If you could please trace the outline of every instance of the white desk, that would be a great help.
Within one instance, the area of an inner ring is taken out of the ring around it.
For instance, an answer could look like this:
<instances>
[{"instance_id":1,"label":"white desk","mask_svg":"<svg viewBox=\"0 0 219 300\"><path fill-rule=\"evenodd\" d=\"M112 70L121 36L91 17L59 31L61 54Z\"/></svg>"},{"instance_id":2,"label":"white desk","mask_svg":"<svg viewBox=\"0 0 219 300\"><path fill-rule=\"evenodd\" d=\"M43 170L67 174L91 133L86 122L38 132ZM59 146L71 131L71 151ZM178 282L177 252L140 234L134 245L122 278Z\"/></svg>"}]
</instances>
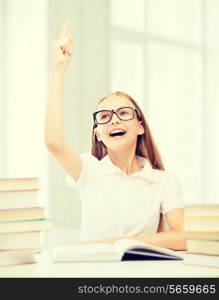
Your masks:
<instances>
[{"instance_id":1,"label":"white desk","mask_svg":"<svg viewBox=\"0 0 219 300\"><path fill-rule=\"evenodd\" d=\"M38 262L34 264L18 265L16 266L0 267L0 278L9 277L36 277L38 278L53 277L62 278L60 277L77 278L111 278L115 277L120 278L137 278L135 277L148 278L156 277L165 278L173 278L180 277L184 278L193 277L201 277L205 278L210 277L219 277L219 268L186 265L181 261L129 261L119 262L77 263L52 263L50 252L46 251L38 256Z\"/></svg>"}]
</instances>

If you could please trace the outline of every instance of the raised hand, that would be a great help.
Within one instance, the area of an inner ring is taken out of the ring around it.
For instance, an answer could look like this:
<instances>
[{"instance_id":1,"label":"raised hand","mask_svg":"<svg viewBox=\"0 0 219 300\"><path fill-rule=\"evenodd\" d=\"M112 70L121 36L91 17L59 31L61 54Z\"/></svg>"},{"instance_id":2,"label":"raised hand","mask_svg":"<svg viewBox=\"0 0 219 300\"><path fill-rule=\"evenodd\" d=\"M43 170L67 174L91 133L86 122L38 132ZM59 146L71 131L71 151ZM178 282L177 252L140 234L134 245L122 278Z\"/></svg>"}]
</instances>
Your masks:
<instances>
[{"instance_id":1,"label":"raised hand","mask_svg":"<svg viewBox=\"0 0 219 300\"><path fill-rule=\"evenodd\" d=\"M71 58L72 52L72 48L73 40L70 34L69 30L69 26L68 22L66 22L60 34L59 39L54 41L52 45L53 55L52 61L53 67L56 71L63 73L64 73L68 65Z\"/></svg>"}]
</instances>

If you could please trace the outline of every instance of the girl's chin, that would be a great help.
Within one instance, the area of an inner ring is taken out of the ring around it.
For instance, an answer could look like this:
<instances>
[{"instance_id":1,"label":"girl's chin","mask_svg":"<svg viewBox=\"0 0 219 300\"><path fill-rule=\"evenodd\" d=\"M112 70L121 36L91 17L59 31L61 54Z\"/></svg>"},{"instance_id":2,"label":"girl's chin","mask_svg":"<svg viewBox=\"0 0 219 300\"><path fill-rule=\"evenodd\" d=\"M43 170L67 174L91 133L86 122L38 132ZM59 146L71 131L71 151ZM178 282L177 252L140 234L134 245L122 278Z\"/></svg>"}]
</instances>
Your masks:
<instances>
[{"instance_id":1,"label":"girl's chin","mask_svg":"<svg viewBox=\"0 0 219 300\"><path fill-rule=\"evenodd\" d=\"M115 151L124 150L130 149L130 147L134 144L129 141L128 142L123 140L122 142L122 140L118 141L119 140L112 142L111 143L107 143L106 147L111 150Z\"/></svg>"}]
</instances>

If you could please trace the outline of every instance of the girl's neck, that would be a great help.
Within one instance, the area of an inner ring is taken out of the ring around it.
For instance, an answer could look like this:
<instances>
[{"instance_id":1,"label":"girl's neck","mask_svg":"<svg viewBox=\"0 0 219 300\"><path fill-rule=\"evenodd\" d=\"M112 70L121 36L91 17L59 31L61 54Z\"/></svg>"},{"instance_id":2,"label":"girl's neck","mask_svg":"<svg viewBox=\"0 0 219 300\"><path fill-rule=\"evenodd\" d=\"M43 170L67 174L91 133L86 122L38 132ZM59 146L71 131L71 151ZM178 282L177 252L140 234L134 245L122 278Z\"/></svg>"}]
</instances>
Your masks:
<instances>
[{"instance_id":1,"label":"girl's neck","mask_svg":"<svg viewBox=\"0 0 219 300\"><path fill-rule=\"evenodd\" d=\"M108 150L108 154L110 158L114 165L115 165L118 167L128 176L142 169L142 168L139 164L136 156L134 151L124 152L126 151L120 152L114 152L110 150Z\"/></svg>"}]
</instances>

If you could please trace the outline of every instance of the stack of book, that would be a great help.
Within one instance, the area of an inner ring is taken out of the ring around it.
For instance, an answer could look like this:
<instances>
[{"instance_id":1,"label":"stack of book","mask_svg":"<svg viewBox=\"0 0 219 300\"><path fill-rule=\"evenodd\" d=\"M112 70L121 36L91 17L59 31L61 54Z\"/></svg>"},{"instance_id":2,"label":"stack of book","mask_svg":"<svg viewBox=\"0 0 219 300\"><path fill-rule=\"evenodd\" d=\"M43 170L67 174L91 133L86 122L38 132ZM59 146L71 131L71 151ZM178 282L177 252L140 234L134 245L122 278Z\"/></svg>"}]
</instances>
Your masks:
<instances>
[{"instance_id":1,"label":"stack of book","mask_svg":"<svg viewBox=\"0 0 219 300\"><path fill-rule=\"evenodd\" d=\"M45 208L42 204L40 197L39 178L17 178L11 179L7 178L5 179L0 179L0 266L28 263L36 262L36 251L41 251L43 248L43 233L52 228L52 224L51 220L47 219Z\"/></svg>"},{"instance_id":2,"label":"stack of book","mask_svg":"<svg viewBox=\"0 0 219 300\"><path fill-rule=\"evenodd\" d=\"M211 266L215 267L219 267L219 205L211 204L213 205L194 205L186 206L185 209L184 230L188 233L187 244L187 252L184 259L184 263L188 264L201 265Z\"/></svg>"}]
</instances>

